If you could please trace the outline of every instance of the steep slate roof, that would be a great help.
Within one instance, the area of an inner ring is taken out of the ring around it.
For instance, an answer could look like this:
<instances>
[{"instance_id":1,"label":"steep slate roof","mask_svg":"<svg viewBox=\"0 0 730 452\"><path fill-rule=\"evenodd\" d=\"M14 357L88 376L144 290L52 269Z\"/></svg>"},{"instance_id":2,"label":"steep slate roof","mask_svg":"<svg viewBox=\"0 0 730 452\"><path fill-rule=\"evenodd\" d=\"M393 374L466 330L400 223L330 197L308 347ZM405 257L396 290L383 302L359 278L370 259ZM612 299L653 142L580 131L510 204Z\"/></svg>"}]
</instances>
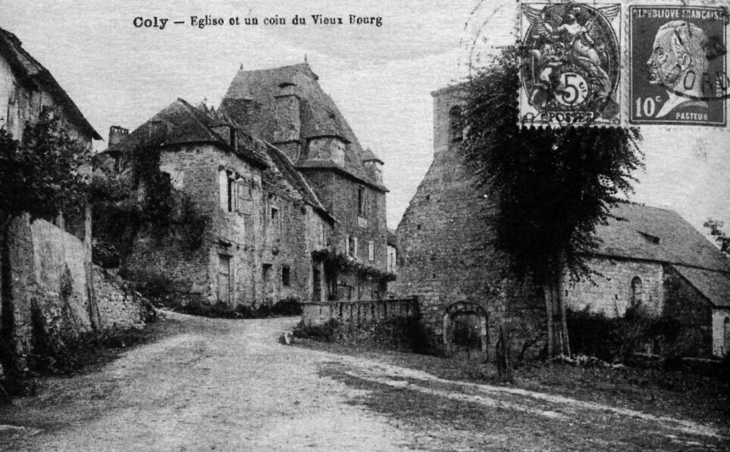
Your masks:
<instances>
[{"instance_id":1,"label":"steep slate roof","mask_svg":"<svg viewBox=\"0 0 730 452\"><path fill-rule=\"evenodd\" d=\"M109 149L109 151L133 151L136 147L150 142L154 142L164 146L199 143L209 143L214 144L233 152L245 159L261 167L267 167L267 158L264 151L258 150L254 143L252 138L241 130L236 130L238 145L234 150L227 141L214 132L211 128L222 125L231 125L235 127L225 116L219 115L214 112L194 107L182 99L178 99L128 135L124 140Z\"/></svg>"},{"instance_id":2,"label":"steep slate roof","mask_svg":"<svg viewBox=\"0 0 730 452\"><path fill-rule=\"evenodd\" d=\"M270 69L247 71L243 70L239 71L232 82L222 102L220 110L233 114L235 101L244 99L257 101L263 107L255 117L256 124L245 124L267 141L274 142L273 131L276 123L275 112L275 96L279 94L282 86L289 86L294 94L298 96L301 102L300 110L301 118L300 139L304 140L317 137L336 136L347 142L344 167L329 162L319 161L305 161L294 162L297 168L329 168L339 170L384 191L388 191L382 184L373 179L363 165L366 160L381 160L370 151L363 149L354 133L332 99L324 92L317 81L318 77L306 63ZM233 118L243 122L240 118Z\"/></svg>"},{"instance_id":3,"label":"steep slate roof","mask_svg":"<svg viewBox=\"0 0 730 452\"><path fill-rule=\"evenodd\" d=\"M263 173L262 180L265 191L266 190L291 199L303 201L311 206L317 211L331 221L336 221L331 214L321 203L311 187L300 173L296 169L287 155L269 143L264 143L270 163L269 168Z\"/></svg>"},{"instance_id":4,"label":"steep slate roof","mask_svg":"<svg viewBox=\"0 0 730 452\"><path fill-rule=\"evenodd\" d=\"M56 102L64 108L66 114L82 133L89 135L92 139L101 140L100 136L86 119L69 96L61 87L49 71L45 68L27 52L22 47L22 42L12 33L0 28L0 53L7 61L17 78L23 83L37 89L42 89L52 94Z\"/></svg>"},{"instance_id":5,"label":"steep slate roof","mask_svg":"<svg viewBox=\"0 0 730 452\"><path fill-rule=\"evenodd\" d=\"M602 242L596 254L615 257L646 260L670 264L696 288L706 296L715 306L730 306L730 261L698 231L674 211L630 203L625 203L613 208L610 213L617 218L609 219L608 224L596 227L596 235Z\"/></svg>"}]
</instances>

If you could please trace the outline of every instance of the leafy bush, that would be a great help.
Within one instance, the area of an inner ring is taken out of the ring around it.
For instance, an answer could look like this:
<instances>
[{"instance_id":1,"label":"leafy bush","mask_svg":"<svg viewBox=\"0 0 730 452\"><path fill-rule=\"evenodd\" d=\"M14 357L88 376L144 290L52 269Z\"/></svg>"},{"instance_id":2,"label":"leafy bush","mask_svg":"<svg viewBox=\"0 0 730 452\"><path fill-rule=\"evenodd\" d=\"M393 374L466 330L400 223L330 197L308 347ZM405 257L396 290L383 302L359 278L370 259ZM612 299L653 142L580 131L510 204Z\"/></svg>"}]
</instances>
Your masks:
<instances>
[{"instance_id":1,"label":"leafy bush","mask_svg":"<svg viewBox=\"0 0 730 452\"><path fill-rule=\"evenodd\" d=\"M144 282L137 284L137 289L144 297L156 302L159 303L171 294L172 280L162 274L152 274L145 278ZM125 274L120 274L121 277L128 276Z\"/></svg>"},{"instance_id":2,"label":"leafy bush","mask_svg":"<svg viewBox=\"0 0 730 452\"><path fill-rule=\"evenodd\" d=\"M608 318L603 313L592 313L588 309L581 311L567 310L567 318L570 335L571 349L573 353L596 357L607 362L628 362L637 353L648 351L660 355L659 362L669 367L675 365L681 357L690 355L696 348L700 340L696 331L683 327L677 319L667 316L651 317L643 306L629 308L623 317Z\"/></svg>"},{"instance_id":3,"label":"leafy bush","mask_svg":"<svg viewBox=\"0 0 730 452\"><path fill-rule=\"evenodd\" d=\"M422 354L438 355L439 351L435 344L433 337L418 318L410 318L396 317L377 322L373 322L356 328L350 328L333 319L321 325L310 325L300 322L294 330L294 336L324 342L333 342L349 344L356 344L360 346Z\"/></svg>"},{"instance_id":4,"label":"leafy bush","mask_svg":"<svg viewBox=\"0 0 730 452\"><path fill-rule=\"evenodd\" d=\"M84 332L76 336L66 335L59 337L52 337L46 334L35 332L33 352L28 355L28 369L32 374L41 375L70 375L89 365L106 361L107 351L133 346L147 341L147 336L143 330L114 328L109 330Z\"/></svg>"},{"instance_id":5,"label":"leafy bush","mask_svg":"<svg viewBox=\"0 0 730 452\"><path fill-rule=\"evenodd\" d=\"M305 338L330 343L334 342L340 329L339 323L334 319L330 319L329 321L321 325L306 325L303 321L298 324L293 331L293 336L300 338Z\"/></svg>"},{"instance_id":6,"label":"leafy bush","mask_svg":"<svg viewBox=\"0 0 730 452\"><path fill-rule=\"evenodd\" d=\"M264 304L254 307L243 305L239 305L233 308L226 304L221 302L212 305L205 303L174 304L167 306L175 311L198 316L214 318L243 319L254 319L276 317L294 316L301 315L302 311L300 302L295 298L291 297L277 302L272 305Z\"/></svg>"},{"instance_id":7,"label":"leafy bush","mask_svg":"<svg viewBox=\"0 0 730 452\"><path fill-rule=\"evenodd\" d=\"M437 350L434 343L432 336L427 330L419 318L414 318L396 317L375 323L372 333L372 342L385 348L408 352L423 354L437 354Z\"/></svg>"}]
</instances>

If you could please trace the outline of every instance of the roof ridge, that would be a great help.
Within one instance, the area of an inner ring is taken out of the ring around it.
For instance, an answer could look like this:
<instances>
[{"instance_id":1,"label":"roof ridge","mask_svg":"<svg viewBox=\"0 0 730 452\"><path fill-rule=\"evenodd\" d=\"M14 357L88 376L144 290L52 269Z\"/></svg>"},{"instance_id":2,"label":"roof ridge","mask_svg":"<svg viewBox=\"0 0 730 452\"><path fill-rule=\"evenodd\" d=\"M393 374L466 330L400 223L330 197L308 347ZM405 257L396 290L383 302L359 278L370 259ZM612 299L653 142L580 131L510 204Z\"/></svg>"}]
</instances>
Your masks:
<instances>
[{"instance_id":1,"label":"roof ridge","mask_svg":"<svg viewBox=\"0 0 730 452\"><path fill-rule=\"evenodd\" d=\"M200 125L203 127L206 132L214 141L218 141L224 143L221 137L211 130L209 126L205 124L196 116L195 112L209 116L209 119L214 120L207 112L204 112L194 107L188 102L182 98L178 98L178 101L180 101L186 109L187 113Z\"/></svg>"}]
</instances>

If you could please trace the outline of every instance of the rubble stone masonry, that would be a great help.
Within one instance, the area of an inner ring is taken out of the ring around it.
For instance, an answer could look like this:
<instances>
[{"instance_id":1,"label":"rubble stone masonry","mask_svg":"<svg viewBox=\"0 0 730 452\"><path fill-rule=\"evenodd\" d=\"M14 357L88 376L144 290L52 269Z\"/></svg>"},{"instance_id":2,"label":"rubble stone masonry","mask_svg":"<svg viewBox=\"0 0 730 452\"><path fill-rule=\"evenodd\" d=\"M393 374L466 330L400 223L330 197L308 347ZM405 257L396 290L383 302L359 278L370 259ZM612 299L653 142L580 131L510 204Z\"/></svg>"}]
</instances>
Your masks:
<instances>
[{"instance_id":1,"label":"rubble stone masonry","mask_svg":"<svg viewBox=\"0 0 730 452\"><path fill-rule=\"evenodd\" d=\"M393 291L401 297L419 295L423 319L438 338L442 336L446 309L455 303L464 301L478 304L486 311L488 343L496 344L500 325L512 330L516 344L540 333L544 323L544 311L534 291L502 280L502 263L490 244L493 232L489 224L495 206L486 188L481 188L467 166L458 141L452 141L452 130L449 117L452 108L459 104L458 91L447 89L434 93L434 136L435 150L434 161L407 209L397 229L398 275Z\"/></svg>"}]
</instances>

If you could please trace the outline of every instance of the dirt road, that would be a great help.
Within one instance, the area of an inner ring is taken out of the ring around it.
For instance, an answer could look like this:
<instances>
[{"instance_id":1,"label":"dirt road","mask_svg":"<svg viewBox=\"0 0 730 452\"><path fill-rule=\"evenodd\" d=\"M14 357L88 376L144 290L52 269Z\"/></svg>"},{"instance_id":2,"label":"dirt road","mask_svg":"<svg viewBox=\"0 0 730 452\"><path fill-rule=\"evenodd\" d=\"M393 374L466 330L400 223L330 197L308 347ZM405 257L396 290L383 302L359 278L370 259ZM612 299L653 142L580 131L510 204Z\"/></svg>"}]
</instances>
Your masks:
<instances>
[{"instance_id":1,"label":"dirt road","mask_svg":"<svg viewBox=\"0 0 730 452\"><path fill-rule=\"evenodd\" d=\"M278 336L297 322L293 319L230 321L188 317L184 320L193 331L132 350L100 372L68 379L55 380L38 397L20 400L14 409L16 416L12 424L38 426L38 419L46 419L48 428L0 429L0 449L26 451L275 451L279 450L344 451L402 451L406 437L383 418L348 403L359 392L331 379L318 377L318 364L337 359L334 355L281 345L277 341Z\"/></svg>"},{"instance_id":2,"label":"dirt road","mask_svg":"<svg viewBox=\"0 0 730 452\"><path fill-rule=\"evenodd\" d=\"M585 450L575 441L590 438L593 450L724 450L725 439L714 428L687 421L520 389L446 381L425 373L374 360L282 345L277 340L282 332L292 328L298 319L248 320L244 321L209 319L170 314L183 322L183 333L134 349L100 371L65 379L46 379L38 396L21 399L12 407L0 410L0 450L37 451L354 451L443 450L562 450L571 443L575 450ZM447 419L430 424L398 421L404 416L381 414L405 409L418 419L423 410L436 411L450 404L457 413L473 410L480 420L471 427L452 429ZM362 401L377 393L385 405L371 410ZM638 437L655 437L645 446L632 448Z\"/></svg>"}]
</instances>

